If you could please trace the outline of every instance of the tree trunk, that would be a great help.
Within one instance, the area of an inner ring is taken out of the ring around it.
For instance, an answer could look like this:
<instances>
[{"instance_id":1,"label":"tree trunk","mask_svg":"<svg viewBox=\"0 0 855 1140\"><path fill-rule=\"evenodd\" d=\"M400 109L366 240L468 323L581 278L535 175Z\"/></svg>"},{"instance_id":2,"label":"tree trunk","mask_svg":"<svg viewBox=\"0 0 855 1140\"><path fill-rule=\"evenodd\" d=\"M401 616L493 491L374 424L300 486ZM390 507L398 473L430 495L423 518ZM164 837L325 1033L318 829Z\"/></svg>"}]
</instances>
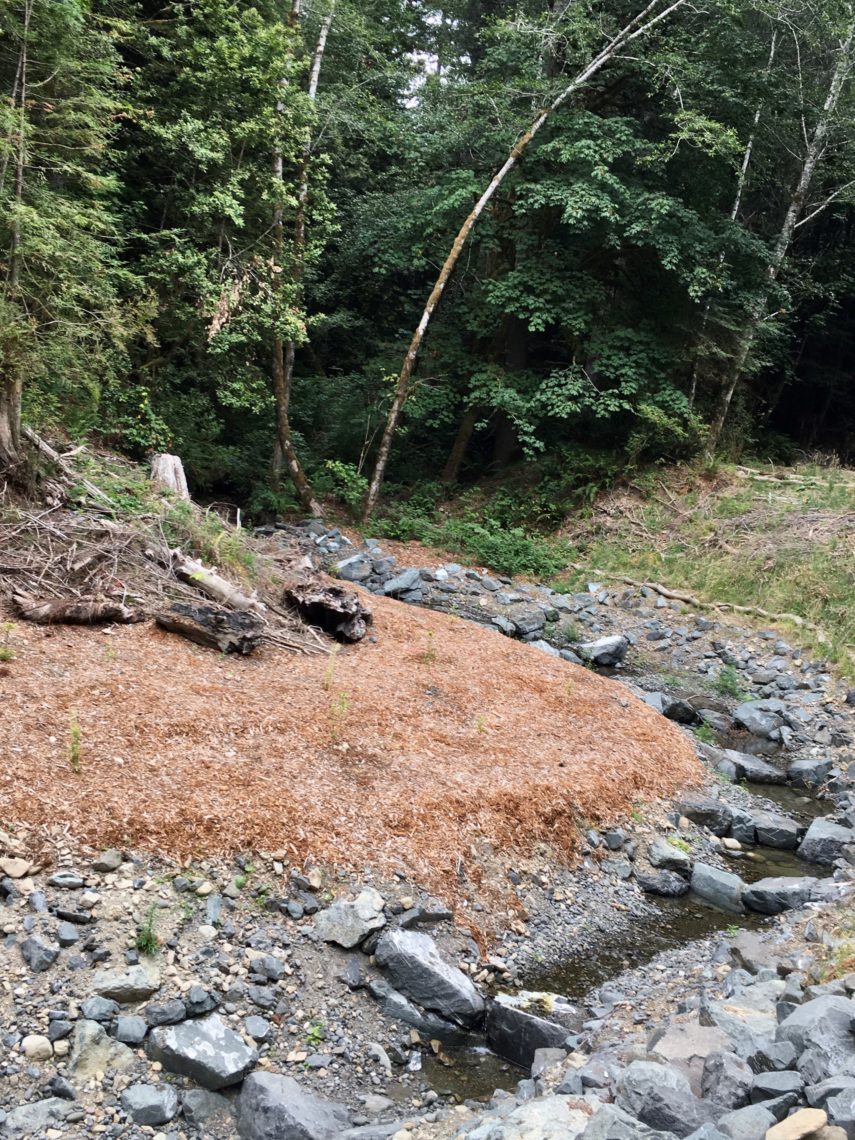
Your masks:
<instances>
[{"instance_id":1,"label":"tree trunk","mask_svg":"<svg viewBox=\"0 0 855 1140\"><path fill-rule=\"evenodd\" d=\"M405 356L379 447L376 462L365 501L364 518L368 518L376 507L389 459L393 440L404 404L409 393L410 383L421 346L431 320L467 240L479 217L507 176L515 167L529 144L553 113L620 51L631 42L646 33L684 4L686 0L674 0L657 14L653 14L662 0L651 1L605 45L594 59L590 61L533 121L515 143L502 167L497 171L461 226L430 294Z\"/></svg>"},{"instance_id":2,"label":"tree trunk","mask_svg":"<svg viewBox=\"0 0 855 1140\"><path fill-rule=\"evenodd\" d=\"M457 483L461 466L478 417L478 409L468 407L461 418L456 436L441 476L442 482L446 484Z\"/></svg>"},{"instance_id":3,"label":"tree trunk","mask_svg":"<svg viewBox=\"0 0 855 1140\"><path fill-rule=\"evenodd\" d=\"M203 646L212 648L222 653L235 653L248 656L261 642L265 631L265 622L254 613L222 611L211 606L195 606L181 602L172 604L169 610L159 612L155 617L157 625L169 632L175 633Z\"/></svg>"},{"instance_id":4,"label":"tree trunk","mask_svg":"<svg viewBox=\"0 0 855 1140\"><path fill-rule=\"evenodd\" d=\"M846 79L850 70L853 45L855 38L855 19L848 25L846 40L841 44L839 56L830 81L829 88L820 116L809 143L799 177L773 250L768 270L768 280L770 286L776 281L782 267L807 198L816 168L824 152L831 123ZM712 459L719 443L736 388L743 374L760 326L768 313L769 289L755 299L750 311L748 325L742 335L712 421L706 449L706 458Z\"/></svg>"}]
</instances>

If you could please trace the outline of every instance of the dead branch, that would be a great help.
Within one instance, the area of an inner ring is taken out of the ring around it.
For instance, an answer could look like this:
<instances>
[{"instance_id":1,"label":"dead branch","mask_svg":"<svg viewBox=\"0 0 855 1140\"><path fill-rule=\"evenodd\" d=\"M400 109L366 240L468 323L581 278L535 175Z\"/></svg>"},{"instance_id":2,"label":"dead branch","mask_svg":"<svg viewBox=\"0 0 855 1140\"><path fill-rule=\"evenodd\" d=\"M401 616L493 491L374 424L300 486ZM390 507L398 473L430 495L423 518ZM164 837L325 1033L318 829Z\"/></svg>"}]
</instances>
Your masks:
<instances>
[{"instance_id":1,"label":"dead branch","mask_svg":"<svg viewBox=\"0 0 855 1140\"><path fill-rule=\"evenodd\" d=\"M216 602L239 611L250 611L263 616L266 612L266 607L260 602L255 594L247 595L212 569L206 568L200 561L186 556L179 550L175 549L170 552L171 565L177 577L198 589Z\"/></svg>"},{"instance_id":2,"label":"dead branch","mask_svg":"<svg viewBox=\"0 0 855 1140\"><path fill-rule=\"evenodd\" d=\"M57 599L37 599L23 592L16 592L11 597L21 619L38 624L89 624L112 623L128 624L145 620L145 616L140 610L133 610L120 603L101 598Z\"/></svg>"},{"instance_id":3,"label":"dead branch","mask_svg":"<svg viewBox=\"0 0 855 1140\"><path fill-rule=\"evenodd\" d=\"M111 509L115 509L116 504L96 486L87 479L79 477L58 453L43 440L29 427L22 427L22 434L47 458L60 470L67 482L72 483L79 482L91 496L107 504Z\"/></svg>"}]
</instances>

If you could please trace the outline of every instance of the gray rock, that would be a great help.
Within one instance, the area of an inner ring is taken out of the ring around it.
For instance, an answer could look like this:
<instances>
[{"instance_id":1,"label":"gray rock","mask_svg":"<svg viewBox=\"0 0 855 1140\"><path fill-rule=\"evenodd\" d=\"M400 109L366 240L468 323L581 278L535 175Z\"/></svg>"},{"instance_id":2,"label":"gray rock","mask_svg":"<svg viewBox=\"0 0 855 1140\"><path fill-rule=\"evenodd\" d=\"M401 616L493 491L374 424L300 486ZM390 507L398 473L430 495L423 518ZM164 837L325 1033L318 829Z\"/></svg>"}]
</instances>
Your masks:
<instances>
[{"instance_id":1,"label":"gray rock","mask_svg":"<svg viewBox=\"0 0 855 1140\"><path fill-rule=\"evenodd\" d=\"M121 1104L124 1111L136 1124L154 1126L167 1123L177 1115L179 1105L177 1092L171 1087L167 1085L156 1086L144 1084L133 1084L121 1094Z\"/></svg>"},{"instance_id":2,"label":"gray rock","mask_svg":"<svg viewBox=\"0 0 855 1140\"><path fill-rule=\"evenodd\" d=\"M784 983L775 979L769 982L756 982L752 985L740 988L733 996L719 1001L713 1001L703 998L699 1010L699 1022L704 1025L715 1025L726 1033L731 1043L731 1050L748 1062L754 1070L773 1067L762 1062L763 1051L773 1042L777 1025L776 1004Z\"/></svg>"},{"instance_id":3,"label":"gray rock","mask_svg":"<svg viewBox=\"0 0 855 1140\"><path fill-rule=\"evenodd\" d=\"M111 999L97 996L86 999L81 1005L81 1010L83 1017L91 1021L102 1022L108 1022L118 1015L120 1008L119 1004Z\"/></svg>"},{"instance_id":4,"label":"gray rock","mask_svg":"<svg viewBox=\"0 0 855 1140\"><path fill-rule=\"evenodd\" d=\"M414 589L418 584L420 580L420 571L417 569L409 569L403 571L397 576L386 581L383 586L383 590L384 594L393 596Z\"/></svg>"},{"instance_id":5,"label":"gray rock","mask_svg":"<svg viewBox=\"0 0 855 1140\"><path fill-rule=\"evenodd\" d=\"M695 1097L686 1076L674 1067L645 1061L633 1061L618 1079L615 1103L650 1127L684 1137L704 1124L712 1121L715 1114L713 1107Z\"/></svg>"},{"instance_id":6,"label":"gray rock","mask_svg":"<svg viewBox=\"0 0 855 1140\"><path fill-rule=\"evenodd\" d=\"M435 1038L449 1044L463 1044L467 1039L467 1031L461 1028L458 1024L431 1012L422 1009L392 987L385 978L378 977L369 980L367 987L372 996L379 1001L386 1016L393 1018L413 1027L429 1040Z\"/></svg>"},{"instance_id":7,"label":"gray rock","mask_svg":"<svg viewBox=\"0 0 855 1140\"><path fill-rule=\"evenodd\" d=\"M47 944L32 936L21 943L20 949L22 957L29 968L34 974L44 972L52 966L59 954L59 948Z\"/></svg>"},{"instance_id":8,"label":"gray rock","mask_svg":"<svg viewBox=\"0 0 855 1140\"><path fill-rule=\"evenodd\" d=\"M47 885L54 888L61 889L75 890L84 887L84 878L75 872L67 871L60 871L48 877Z\"/></svg>"},{"instance_id":9,"label":"gray rock","mask_svg":"<svg viewBox=\"0 0 855 1140\"><path fill-rule=\"evenodd\" d=\"M689 820L707 828L714 834L718 836L728 835L731 827L733 815L732 809L726 804L710 797L690 797L679 802L678 807L682 815L686 816Z\"/></svg>"},{"instance_id":10,"label":"gray rock","mask_svg":"<svg viewBox=\"0 0 855 1140\"><path fill-rule=\"evenodd\" d=\"M576 1140L585 1130L590 1120L590 1106L587 1112L583 1108L577 1107L565 1096L549 1095L532 1099L511 1109L507 1116L503 1114L500 1125L495 1118L488 1117L474 1128L466 1133L467 1140Z\"/></svg>"},{"instance_id":11,"label":"gray rock","mask_svg":"<svg viewBox=\"0 0 855 1140\"><path fill-rule=\"evenodd\" d=\"M830 1124L843 1128L848 1139L855 1136L855 1089L847 1089L829 1097L825 1103L825 1110Z\"/></svg>"},{"instance_id":12,"label":"gray rock","mask_svg":"<svg viewBox=\"0 0 855 1140\"><path fill-rule=\"evenodd\" d=\"M333 569L338 577L342 580L356 582L363 581L372 575L373 569L372 560L358 553L333 565Z\"/></svg>"},{"instance_id":13,"label":"gray rock","mask_svg":"<svg viewBox=\"0 0 855 1140\"><path fill-rule=\"evenodd\" d=\"M256 1015L251 1015L246 1018L245 1025L246 1032L257 1042L263 1042L267 1040L271 1031L271 1023L264 1018Z\"/></svg>"},{"instance_id":14,"label":"gray rock","mask_svg":"<svg viewBox=\"0 0 855 1140\"><path fill-rule=\"evenodd\" d=\"M540 1048L536 1050L532 1062L530 1076L535 1080L539 1078L549 1069L562 1063L567 1058L567 1049L554 1047L552 1048Z\"/></svg>"},{"instance_id":15,"label":"gray rock","mask_svg":"<svg viewBox=\"0 0 855 1140\"><path fill-rule=\"evenodd\" d=\"M855 1040L851 1028L855 1010L855 1002L845 997L830 995L813 999L796 1008L777 1028L776 1040L791 1042L799 1055L798 1068L812 1085L832 1076L855 1076Z\"/></svg>"},{"instance_id":16,"label":"gray rock","mask_svg":"<svg viewBox=\"0 0 855 1140\"><path fill-rule=\"evenodd\" d=\"M103 852L92 864L92 869L98 873L110 873L116 871L121 865L123 860L121 852L116 849L112 848Z\"/></svg>"},{"instance_id":17,"label":"gray rock","mask_svg":"<svg viewBox=\"0 0 855 1140\"><path fill-rule=\"evenodd\" d=\"M124 1070L130 1068L136 1060L135 1055L127 1046L109 1037L101 1024L90 1020L81 1020L75 1026L71 1038L71 1050L69 1064L70 1071L77 1076L84 1078L92 1077L98 1072L106 1073L112 1070Z\"/></svg>"},{"instance_id":18,"label":"gray rock","mask_svg":"<svg viewBox=\"0 0 855 1140\"><path fill-rule=\"evenodd\" d=\"M776 1122L775 1116L766 1108L759 1103L741 1108L720 1118L717 1123L718 1130L731 1140L764 1140L766 1133Z\"/></svg>"},{"instance_id":19,"label":"gray rock","mask_svg":"<svg viewBox=\"0 0 855 1140\"><path fill-rule=\"evenodd\" d=\"M728 1052L714 1052L705 1057L701 1082L701 1093L704 1098L715 1102L727 1109L735 1110L748 1104L754 1077L754 1073L746 1062L734 1053Z\"/></svg>"},{"instance_id":20,"label":"gray rock","mask_svg":"<svg viewBox=\"0 0 855 1140\"><path fill-rule=\"evenodd\" d=\"M302 1088L298 1082L289 1076L265 1073L253 1073L246 1079L237 1104L238 1133L242 1140L337 1140L349 1122L348 1110L342 1105L323 1100Z\"/></svg>"},{"instance_id":21,"label":"gray rock","mask_svg":"<svg viewBox=\"0 0 855 1140\"><path fill-rule=\"evenodd\" d=\"M828 759L803 759L792 762L788 769L788 778L795 786L811 789L816 788L823 784L830 774L833 767L832 761Z\"/></svg>"},{"instance_id":22,"label":"gray rock","mask_svg":"<svg viewBox=\"0 0 855 1140\"><path fill-rule=\"evenodd\" d=\"M784 724L785 703L777 698L744 702L734 710L733 717L737 723L753 734L765 738L771 738L774 732Z\"/></svg>"},{"instance_id":23,"label":"gray rock","mask_svg":"<svg viewBox=\"0 0 855 1140\"><path fill-rule=\"evenodd\" d=\"M128 1016L120 1016L117 1020L115 1034L116 1040L130 1046L136 1046L142 1043L149 1028L142 1016Z\"/></svg>"},{"instance_id":24,"label":"gray rock","mask_svg":"<svg viewBox=\"0 0 855 1140\"><path fill-rule=\"evenodd\" d=\"M387 923L383 913L384 901L381 895L372 888L364 888L354 901L339 900L317 915L315 922L315 931L321 939L349 949L358 945L371 933L382 928Z\"/></svg>"},{"instance_id":25,"label":"gray rock","mask_svg":"<svg viewBox=\"0 0 855 1140\"><path fill-rule=\"evenodd\" d=\"M751 1100L755 1103L768 1100L776 1099L789 1095L794 1095L790 1107L798 1102L802 1090L804 1086L804 1080L799 1072L785 1070L759 1073L755 1076L751 1091Z\"/></svg>"},{"instance_id":26,"label":"gray rock","mask_svg":"<svg viewBox=\"0 0 855 1140\"><path fill-rule=\"evenodd\" d=\"M184 1002L179 999L175 998L159 1003L153 1003L148 1005L142 1010L142 1014L149 1027L173 1024L186 1020L187 1012Z\"/></svg>"},{"instance_id":27,"label":"gray rock","mask_svg":"<svg viewBox=\"0 0 855 1140\"><path fill-rule=\"evenodd\" d=\"M80 936L77 928L74 924L67 922L61 922L57 928L56 934L57 940L61 947L67 947L73 945L78 941Z\"/></svg>"},{"instance_id":28,"label":"gray rock","mask_svg":"<svg viewBox=\"0 0 855 1140\"><path fill-rule=\"evenodd\" d=\"M670 1140L673 1134L654 1130L641 1123L634 1117L616 1105L604 1104L595 1114L581 1135L581 1140Z\"/></svg>"},{"instance_id":29,"label":"gray rock","mask_svg":"<svg viewBox=\"0 0 855 1140\"><path fill-rule=\"evenodd\" d=\"M691 879L691 889L695 894L723 910L738 913L743 912L742 895L744 885L739 876L711 865L696 863L693 868Z\"/></svg>"},{"instance_id":30,"label":"gray rock","mask_svg":"<svg viewBox=\"0 0 855 1140\"><path fill-rule=\"evenodd\" d=\"M5 1118L5 1123L0 1125L4 1130L4 1135L12 1137L43 1133L46 1129L61 1125L71 1113L75 1111L77 1106L72 1102L60 1097L51 1097L10 1109Z\"/></svg>"},{"instance_id":31,"label":"gray rock","mask_svg":"<svg viewBox=\"0 0 855 1140\"><path fill-rule=\"evenodd\" d=\"M514 994L500 993L490 1004L487 1015L486 1031L489 1047L501 1057L523 1068L531 1067L536 1050L562 1047L568 1035L580 1032L584 1019L581 1010L555 994L522 991Z\"/></svg>"},{"instance_id":32,"label":"gray rock","mask_svg":"<svg viewBox=\"0 0 855 1140\"><path fill-rule=\"evenodd\" d=\"M767 943L757 934L743 929L732 941L730 945L730 953L735 963L752 974L756 974L765 969L777 970L779 959L774 948Z\"/></svg>"},{"instance_id":33,"label":"gray rock","mask_svg":"<svg viewBox=\"0 0 855 1140\"><path fill-rule=\"evenodd\" d=\"M159 973L153 969L150 975L142 965L134 965L123 971L113 970L99 972L93 980L92 987L97 994L120 1003L132 1003L145 1000L151 996L159 989L160 984Z\"/></svg>"},{"instance_id":34,"label":"gray rock","mask_svg":"<svg viewBox=\"0 0 855 1140\"><path fill-rule=\"evenodd\" d=\"M546 623L546 615L540 607L535 605L515 605L510 616L513 623L515 633L518 637L525 638L535 637L541 633Z\"/></svg>"},{"instance_id":35,"label":"gray rock","mask_svg":"<svg viewBox=\"0 0 855 1140\"><path fill-rule=\"evenodd\" d=\"M810 877L769 877L757 881L745 887L742 894L742 900L747 909L766 914L776 914L783 911L800 907L810 900L816 881Z\"/></svg>"},{"instance_id":36,"label":"gray rock","mask_svg":"<svg viewBox=\"0 0 855 1140\"><path fill-rule=\"evenodd\" d=\"M692 860L688 852L681 849L662 837L657 837L650 845L648 849L648 859L652 866L684 874L688 876L691 872Z\"/></svg>"},{"instance_id":37,"label":"gray rock","mask_svg":"<svg viewBox=\"0 0 855 1140\"><path fill-rule=\"evenodd\" d=\"M635 876L638 884L645 892L663 897L679 897L688 893L690 888L688 880L680 874L667 870L661 870L652 874L641 871L636 871Z\"/></svg>"},{"instance_id":38,"label":"gray rock","mask_svg":"<svg viewBox=\"0 0 855 1140\"><path fill-rule=\"evenodd\" d=\"M198 985L190 986L189 991L185 994L184 1001L188 1017L198 1017L213 1012L221 1003L220 995L213 991L209 991Z\"/></svg>"},{"instance_id":39,"label":"gray rock","mask_svg":"<svg viewBox=\"0 0 855 1140\"><path fill-rule=\"evenodd\" d=\"M154 1029L149 1036L148 1051L152 1060L159 1061L168 1071L189 1077L206 1089L214 1091L239 1082L257 1062L257 1050L248 1047L241 1037L227 1026L218 1015L212 1014L194 1021L187 1021L175 1026L164 1026Z\"/></svg>"},{"instance_id":40,"label":"gray rock","mask_svg":"<svg viewBox=\"0 0 855 1140\"><path fill-rule=\"evenodd\" d=\"M224 1119L231 1115L231 1104L223 1095L203 1089L192 1089L184 1092L182 1096L182 1112L186 1121L193 1126L199 1126L208 1122L213 1118L220 1118Z\"/></svg>"},{"instance_id":41,"label":"gray rock","mask_svg":"<svg viewBox=\"0 0 855 1140\"><path fill-rule=\"evenodd\" d=\"M758 757L728 749L723 753L734 767L736 779L759 784L784 784L787 778L785 773L778 767Z\"/></svg>"},{"instance_id":42,"label":"gray rock","mask_svg":"<svg viewBox=\"0 0 855 1140\"><path fill-rule=\"evenodd\" d=\"M601 638L591 642L582 643L575 646L576 653L584 660L601 667L616 666L624 660L629 646L628 640L620 634Z\"/></svg>"},{"instance_id":43,"label":"gray rock","mask_svg":"<svg viewBox=\"0 0 855 1140\"><path fill-rule=\"evenodd\" d=\"M756 842L760 845L776 849L795 850L798 845L802 829L797 821L780 813L761 811L752 812L756 836Z\"/></svg>"},{"instance_id":44,"label":"gray rock","mask_svg":"<svg viewBox=\"0 0 855 1140\"><path fill-rule=\"evenodd\" d=\"M463 1025L476 1026L484 1019L485 1002L470 979L461 970L443 960L434 940L427 935L411 931L395 931L382 934L376 949L376 960L394 986L408 997L421 1005Z\"/></svg>"},{"instance_id":45,"label":"gray rock","mask_svg":"<svg viewBox=\"0 0 855 1140\"><path fill-rule=\"evenodd\" d=\"M855 843L855 830L839 825L824 817L820 817L812 821L802 842L797 851L798 856L807 861L829 866L844 853L844 849L849 845Z\"/></svg>"},{"instance_id":46,"label":"gray rock","mask_svg":"<svg viewBox=\"0 0 855 1140\"><path fill-rule=\"evenodd\" d=\"M805 1091L806 1100L810 1106L824 1108L828 1099L841 1093L845 1093L855 1095L855 1077L846 1075L827 1078L816 1084L808 1086Z\"/></svg>"}]
</instances>

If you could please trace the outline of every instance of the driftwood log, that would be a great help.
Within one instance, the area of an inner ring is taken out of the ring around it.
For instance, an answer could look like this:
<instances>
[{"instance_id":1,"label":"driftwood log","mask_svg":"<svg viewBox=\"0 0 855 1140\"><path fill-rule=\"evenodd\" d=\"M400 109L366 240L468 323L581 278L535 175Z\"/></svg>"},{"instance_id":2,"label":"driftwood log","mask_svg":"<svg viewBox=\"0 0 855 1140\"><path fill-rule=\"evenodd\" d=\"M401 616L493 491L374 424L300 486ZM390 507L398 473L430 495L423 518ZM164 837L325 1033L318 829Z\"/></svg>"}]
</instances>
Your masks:
<instances>
[{"instance_id":1,"label":"driftwood log","mask_svg":"<svg viewBox=\"0 0 855 1140\"><path fill-rule=\"evenodd\" d=\"M373 620L372 610L365 606L356 592L337 585L327 585L316 581L287 587L284 592L284 602L296 609L303 621L342 641L355 642L362 639Z\"/></svg>"},{"instance_id":2,"label":"driftwood log","mask_svg":"<svg viewBox=\"0 0 855 1140\"><path fill-rule=\"evenodd\" d=\"M203 646L216 649L224 653L250 654L261 642L266 622L259 616L249 612L233 612L209 606L176 602L167 610L157 613L155 617L157 625L168 631L185 637Z\"/></svg>"},{"instance_id":3,"label":"driftwood log","mask_svg":"<svg viewBox=\"0 0 855 1140\"><path fill-rule=\"evenodd\" d=\"M176 576L199 590L216 602L238 611L250 611L263 616L266 612L266 606L253 594L245 594L241 590L213 570L205 567L200 561L189 557L177 549L170 552L171 565Z\"/></svg>"},{"instance_id":4,"label":"driftwood log","mask_svg":"<svg viewBox=\"0 0 855 1140\"><path fill-rule=\"evenodd\" d=\"M37 599L23 592L13 593L13 601L19 615L24 620L40 624L84 624L116 623L127 624L145 620L145 614L112 600L94 597L86 597L71 599Z\"/></svg>"}]
</instances>

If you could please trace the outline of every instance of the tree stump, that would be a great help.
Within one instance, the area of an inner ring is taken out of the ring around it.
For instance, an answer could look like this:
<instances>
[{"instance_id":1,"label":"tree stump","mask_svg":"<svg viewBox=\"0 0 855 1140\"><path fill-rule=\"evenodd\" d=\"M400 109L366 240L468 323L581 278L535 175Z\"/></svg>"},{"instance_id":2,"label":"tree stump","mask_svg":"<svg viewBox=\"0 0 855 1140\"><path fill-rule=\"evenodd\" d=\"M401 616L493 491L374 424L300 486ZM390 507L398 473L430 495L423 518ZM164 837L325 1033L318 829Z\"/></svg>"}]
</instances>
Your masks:
<instances>
[{"instance_id":1,"label":"tree stump","mask_svg":"<svg viewBox=\"0 0 855 1140\"><path fill-rule=\"evenodd\" d=\"M151 480L156 484L165 488L181 499L189 501L190 496L182 462L179 456L163 453L152 457L151 468Z\"/></svg>"},{"instance_id":2,"label":"tree stump","mask_svg":"<svg viewBox=\"0 0 855 1140\"><path fill-rule=\"evenodd\" d=\"M287 587L284 592L284 601L297 610L303 621L320 629L341 641L356 642L363 638L373 620L372 611L363 604L358 594L341 586L312 582Z\"/></svg>"},{"instance_id":3,"label":"tree stump","mask_svg":"<svg viewBox=\"0 0 855 1140\"><path fill-rule=\"evenodd\" d=\"M221 652L248 655L260 644L265 627L265 621L255 613L226 611L215 607L176 602L168 610L159 612L155 617L157 625L166 630L187 638L203 646L216 649Z\"/></svg>"}]
</instances>

